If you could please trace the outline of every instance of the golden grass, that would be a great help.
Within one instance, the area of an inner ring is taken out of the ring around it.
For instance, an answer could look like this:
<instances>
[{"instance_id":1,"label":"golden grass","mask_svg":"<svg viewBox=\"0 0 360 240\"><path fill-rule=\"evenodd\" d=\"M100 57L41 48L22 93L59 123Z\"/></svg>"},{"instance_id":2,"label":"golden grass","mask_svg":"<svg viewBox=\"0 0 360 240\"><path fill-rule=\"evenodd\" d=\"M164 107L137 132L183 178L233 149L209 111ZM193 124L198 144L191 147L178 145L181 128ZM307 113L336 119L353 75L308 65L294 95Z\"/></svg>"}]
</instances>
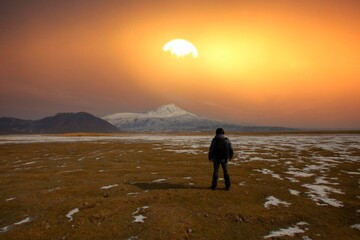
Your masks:
<instances>
[{"instance_id":1,"label":"golden grass","mask_svg":"<svg viewBox=\"0 0 360 240\"><path fill-rule=\"evenodd\" d=\"M311 183L313 179L301 178L301 183L296 184L286 180L281 180L254 171L254 169L270 168L276 173L287 172L286 165L280 164L270 167L271 163L257 162L244 162L239 166L229 165L233 189L228 192L223 190L223 181L219 181L219 188L216 192L208 189L211 183L212 165L206 160L206 154L195 155L170 153L165 145L161 150L158 144L148 143L116 143L79 142L75 143L45 143L0 145L0 202L0 228L10 225L29 216L33 222L26 224L12 227L8 232L0 233L0 239L127 239L136 235L140 239L261 239L271 231L289 227L301 221L309 223L309 230L293 239L299 239L303 234L315 239L357 239L359 232L348 227L360 221L355 211L360 209L358 175L350 177L340 171L353 171L360 168L359 162L341 164L340 168L332 169L327 177L337 177L342 189L346 194L335 196L344 203L345 207L318 206L305 195L305 190L300 184ZM292 204L288 207L264 208L265 198L271 195ZM150 206L141 212L146 218L144 223L133 223L133 214L138 207ZM81 211L73 215L74 220L69 222L66 214L76 207ZM291 152L279 150L278 155L285 157L293 156ZM288 189L294 189L301 192L300 196L290 195ZM104 190L100 187L118 183L118 186ZM167 180L161 184L152 181L162 178ZM299 163L294 167L303 167L304 163ZM304 162L310 156L303 154ZM354 155L359 156L359 151L354 150ZM318 154L322 154L321 150L314 149ZM267 154L259 150L258 155ZM17 198L11 201L5 200L13 197ZM206 152L207 148L202 148L201 152ZM291 239L285 236L280 239ZM183 179L189 176L193 179ZM244 181L244 186L238 186ZM322 152L326 156L330 153ZM139 193L131 195L127 193Z\"/></svg>"}]
</instances>

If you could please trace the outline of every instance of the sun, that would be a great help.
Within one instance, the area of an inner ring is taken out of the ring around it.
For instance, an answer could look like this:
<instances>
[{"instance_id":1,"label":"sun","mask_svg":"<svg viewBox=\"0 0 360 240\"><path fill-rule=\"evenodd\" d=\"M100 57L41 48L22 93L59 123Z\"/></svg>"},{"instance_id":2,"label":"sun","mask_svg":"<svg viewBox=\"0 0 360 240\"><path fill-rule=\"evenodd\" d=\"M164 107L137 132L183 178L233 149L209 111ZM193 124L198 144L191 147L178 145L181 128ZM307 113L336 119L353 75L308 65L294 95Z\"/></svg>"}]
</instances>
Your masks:
<instances>
[{"instance_id":1,"label":"sun","mask_svg":"<svg viewBox=\"0 0 360 240\"><path fill-rule=\"evenodd\" d=\"M182 39L174 39L168 42L163 46L163 50L166 52L168 52L168 51L172 54L177 56L179 58L184 57L191 54L193 58L197 58L198 56L198 52L195 46L190 42L186 40Z\"/></svg>"}]
</instances>

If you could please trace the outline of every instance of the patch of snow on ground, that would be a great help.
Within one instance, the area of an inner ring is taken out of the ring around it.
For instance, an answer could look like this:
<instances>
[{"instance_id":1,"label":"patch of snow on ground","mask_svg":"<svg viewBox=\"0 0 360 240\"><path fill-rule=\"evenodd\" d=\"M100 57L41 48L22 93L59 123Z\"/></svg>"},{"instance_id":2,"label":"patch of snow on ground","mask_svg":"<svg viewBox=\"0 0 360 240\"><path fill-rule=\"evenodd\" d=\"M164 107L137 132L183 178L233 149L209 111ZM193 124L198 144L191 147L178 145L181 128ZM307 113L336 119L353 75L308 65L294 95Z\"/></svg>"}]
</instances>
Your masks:
<instances>
[{"instance_id":1,"label":"patch of snow on ground","mask_svg":"<svg viewBox=\"0 0 360 240\"><path fill-rule=\"evenodd\" d=\"M229 161L228 164L231 165L239 166L240 164L233 161Z\"/></svg>"},{"instance_id":2,"label":"patch of snow on ground","mask_svg":"<svg viewBox=\"0 0 360 240\"><path fill-rule=\"evenodd\" d=\"M353 224L355 225L351 225L350 228L352 228L356 229L360 231L360 224Z\"/></svg>"},{"instance_id":3,"label":"patch of snow on ground","mask_svg":"<svg viewBox=\"0 0 360 240\"><path fill-rule=\"evenodd\" d=\"M52 192L58 190L62 189L60 188L62 187L54 187L56 188L48 189L48 192Z\"/></svg>"},{"instance_id":4,"label":"patch of snow on ground","mask_svg":"<svg viewBox=\"0 0 360 240\"><path fill-rule=\"evenodd\" d=\"M11 225L7 226L6 226L2 228L0 228L0 233L4 233L10 230L11 226Z\"/></svg>"},{"instance_id":5,"label":"patch of snow on ground","mask_svg":"<svg viewBox=\"0 0 360 240\"><path fill-rule=\"evenodd\" d=\"M322 184L335 185L339 185L339 183L332 183L326 180L326 177L319 177L315 179L315 184Z\"/></svg>"},{"instance_id":6,"label":"patch of snow on ground","mask_svg":"<svg viewBox=\"0 0 360 240\"><path fill-rule=\"evenodd\" d=\"M300 191L295 190L291 189L289 189L290 194L297 196L299 196L300 192Z\"/></svg>"},{"instance_id":7,"label":"patch of snow on ground","mask_svg":"<svg viewBox=\"0 0 360 240\"><path fill-rule=\"evenodd\" d=\"M360 172L356 172L344 171L342 170L340 171L351 175L360 175Z\"/></svg>"},{"instance_id":8,"label":"patch of snow on ground","mask_svg":"<svg viewBox=\"0 0 360 240\"><path fill-rule=\"evenodd\" d=\"M17 198L13 197L11 198L9 198L4 201L8 201L6 202L14 200Z\"/></svg>"},{"instance_id":9,"label":"patch of snow on ground","mask_svg":"<svg viewBox=\"0 0 360 240\"><path fill-rule=\"evenodd\" d=\"M259 172L263 174L271 174L274 172L272 170L266 169L254 169L253 171Z\"/></svg>"},{"instance_id":10,"label":"patch of snow on ground","mask_svg":"<svg viewBox=\"0 0 360 240\"><path fill-rule=\"evenodd\" d=\"M144 219L146 218L148 218L142 215L138 215L136 216L132 216L136 219L132 222L137 223L144 223Z\"/></svg>"},{"instance_id":11,"label":"patch of snow on ground","mask_svg":"<svg viewBox=\"0 0 360 240\"><path fill-rule=\"evenodd\" d=\"M69 222L73 220L73 219L72 215L80 211L79 208L76 208L72 210L68 212L69 213L65 216L68 218L69 218Z\"/></svg>"},{"instance_id":12,"label":"patch of snow on ground","mask_svg":"<svg viewBox=\"0 0 360 240\"><path fill-rule=\"evenodd\" d=\"M281 229L277 231L271 231L269 235L265 236L264 235L264 239L277 237L288 236L292 237L299 233L303 233L306 231L302 229L301 230L300 226L303 226L308 224L305 222L299 222L294 226L287 228Z\"/></svg>"},{"instance_id":13,"label":"patch of snow on ground","mask_svg":"<svg viewBox=\"0 0 360 240\"><path fill-rule=\"evenodd\" d=\"M306 165L306 166L304 169L303 167L303 171L307 172L312 171L316 171L329 170L329 168L324 166L326 165L324 164L322 165Z\"/></svg>"},{"instance_id":14,"label":"patch of snow on ground","mask_svg":"<svg viewBox=\"0 0 360 240\"><path fill-rule=\"evenodd\" d=\"M274 159L267 159L259 157L250 157L250 159L243 162L261 161L268 162L278 162L278 160Z\"/></svg>"},{"instance_id":15,"label":"patch of snow on ground","mask_svg":"<svg viewBox=\"0 0 360 240\"><path fill-rule=\"evenodd\" d=\"M308 173L297 171L286 171L288 172L284 172L291 175L294 175L296 177L310 177L314 175L313 173Z\"/></svg>"},{"instance_id":16,"label":"patch of snow on ground","mask_svg":"<svg viewBox=\"0 0 360 240\"><path fill-rule=\"evenodd\" d=\"M259 172L266 175L273 175L271 176L280 180L283 180L283 178L281 178L279 174L273 174L275 173L271 170L267 169L260 169L262 170L258 169L254 169L253 171Z\"/></svg>"},{"instance_id":17,"label":"patch of snow on ground","mask_svg":"<svg viewBox=\"0 0 360 240\"><path fill-rule=\"evenodd\" d=\"M119 184L114 184L112 185L102 186L101 189L109 189L115 187L119 186L117 185Z\"/></svg>"},{"instance_id":18,"label":"patch of snow on ground","mask_svg":"<svg viewBox=\"0 0 360 240\"><path fill-rule=\"evenodd\" d=\"M183 179L190 180L193 178L190 176L188 177L183 177Z\"/></svg>"},{"instance_id":19,"label":"patch of snow on ground","mask_svg":"<svg viewBox=\"0 0 360 240\"><path fill-rule=\"evenodd\" d=\"M341 201L331 198L328 197L329 193L345 194L340 190L327 186L323 185L305 184L302 185L302 186L309 189L309 193L308 191L307 194L311 199L317 203L317 205L330 205L336 207L343 207L343 203Z\"/></svg>"},{"instance_id":20,"label":"patch of snow on ground","mask_svg":"<svg viewBox=\"0 0 360 240\"><path fill-rule=\"evenodd\" d=\"M132 195L138 195L140 193L136 192L131 192L126 194L129 196Z\"/></svg>"},{"instance_id":21,"label":"patch of snow on ground","mask_svg":"<svg viewBox=\"0 0 360 240\"><path fill-rule=\"evenodd\" d=\"M62 173L71 173L76 172L83 171L83 169L73 169L75 170L70 170L59 172Z\"/></svg>"},{"instance_id":22,"label":"patch of snow on ground","mask_svg":"<svg viewBox=\"0 0 360 240\"><path fill-rule=\"evenodd\" d=\"M29 217L28 217L24 219L11 225L6 226L2 228L0 228L0 233L4 233L8 231L14 226L16 226L32 222L32 219Z\"/></svg>"},{"instance_id":23,"label":"patch of snow on ground","mask_svg":"<svg viewBox=\"0 0 360 240\"><path fill-rule=\"evenodd\" d=\"M145 206L137 208L135 212L132 213L132 215L138 214L140 211L145 210L149 208L149 206Z\"/></svg>"},{"instance_id":24,"label":"patch of snow on ground","mask_svg":"<svg viewBox=\"0 0 360 240\"><path fill-rule=\"evenodd\" d=\"M31 161L33 162L28 162L21 165L31 165L36 163L36 161Z\"/></svg>"},{"instance_id":25,"label":"patch of snow on ground","mask_svg":"<svg viewBox=\"0 0 360 240\"><path fill-rule=\"evenodd\" d=\"M149 206L142 206L144 207L137 208L137 210L133 213L132 214L134 218L135 218L133 222L138 223L144 223L144 219L148 217L146 217L140 214L139 215L135 215L138 214L140 212L144 212L145 210L149 208Z\"/></svg>"},{"instance_id":26,"label":"patch of snow on ground","mask_svg":"<svg viewBox=\"0 0 360 240\"><path fill-rule=\"evenodd\" d=\"M16 223L13 224L15 225L20 225L31 222L33 220L29 217L25 218L25 219L20 221Z\"/></svg>"},{"instance_id":27,"label":"patch of snow on ground","mask_svg":"<svg viewBox=\"0 0 360 240\"><path fill-rule=\"evenodd\" d=\"M296 183L300 181L296 179L291 177L284 177L287 179L291 182Z\"/></svg>"},{"instance_id":28,"label":"patch of snow on ground","mask_svg":"<svg viewBox=\"0 0 360 240\"><path fill-rule=\"evenodd\" d=\"M287 207L292 204L284 201L282 201L273 196L270 196L266 198L267 202L264 203L264 207L269 209L271 207L269 206L273 206L284 205L286 207Z\"/></svg>"},{"instance_id":29,"label":"patch of snow on ground","mask_svg":"<svg viewBox=\"0 0 360 240\"><path fill-rule=\"evenodd\" d=\"M155 183L161 183L166 181L166 179L158 179L151 182Z\"/></svg>"},{"instance_id":30,"label":"patch of snow on ground","mask_svg":"<svg viewBox=\"0 0 360 240\"><path fill-rule=\"evenodd\" d=\"M126 240L137 240L138 238L138 236L131 236L131 237Z\"/></svg>"},{"instance_id":31,"label":"patch of snow on ground","mask_svg":"<svg viewBox=\"0 0 360 240\"><path fill-rule=\"evenodd\" d=\"M177 153L178 153L182 154L180 153L192 154L197 155L198 153L198 151L197 150L189 149L167 149L166 151Z\"/></svg>"},{"instance_id":32,"label":"patch of snow on ground","mask_svg":"<svg viewBox=\"0 0 360 240\"><path fill-rule=\"evenodd\" d=\"M280 179L278 180L283 180L282 176L281 178L279 174L272 174L272 177L275 178Z\"/></svg>"}]
</instances>

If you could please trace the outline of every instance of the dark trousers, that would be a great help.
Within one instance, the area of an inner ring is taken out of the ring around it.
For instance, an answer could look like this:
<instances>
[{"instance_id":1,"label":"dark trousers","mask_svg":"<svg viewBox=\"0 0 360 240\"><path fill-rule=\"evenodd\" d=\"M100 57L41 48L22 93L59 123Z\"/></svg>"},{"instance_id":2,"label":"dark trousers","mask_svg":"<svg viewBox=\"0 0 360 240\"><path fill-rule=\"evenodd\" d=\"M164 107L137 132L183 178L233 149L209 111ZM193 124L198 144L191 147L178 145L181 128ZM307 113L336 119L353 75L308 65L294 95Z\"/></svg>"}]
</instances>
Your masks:
<instances>
[{"instance_id":1,"label":"dark trousers","mask_svg":"<svg viewBox=\"0 0 360 240\"><path fill-rule=\"evenodd\" d=\"M226 187L230 187L231 184L226 161L214 161L213 164L214 168L213 173L212 187L216 188L217 186L218 177L218 173L220 165L222 166L223 171L224 175L225 185Z\"/></svg>"}]
</instances>

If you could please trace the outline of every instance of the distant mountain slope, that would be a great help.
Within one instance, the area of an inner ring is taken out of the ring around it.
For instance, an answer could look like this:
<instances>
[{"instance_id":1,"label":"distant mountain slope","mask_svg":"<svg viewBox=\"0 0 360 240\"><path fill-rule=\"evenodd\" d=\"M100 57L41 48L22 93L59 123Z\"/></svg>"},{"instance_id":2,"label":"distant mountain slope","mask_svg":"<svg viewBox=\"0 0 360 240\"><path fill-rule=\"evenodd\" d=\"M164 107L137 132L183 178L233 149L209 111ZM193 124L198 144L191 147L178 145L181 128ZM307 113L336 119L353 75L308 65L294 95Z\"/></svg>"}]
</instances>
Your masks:
<instances>
[{"instance_id":1,"label":"distant mountain slope","mask_svg":"<svg viewBox=\"0 0 360 240\"><path fill-rule=\"evenodd\" d=\"M8 117L3 117L1 118L0 119L0 134L7 134L24 133L28 133L28 129L32 126L33 121L29 120L24 120L16 118Z\"/></svg>"},{"instance_id":2,"label":"distant mountain slope","mask_svg":"<svg viewBox=\"0 0 360 240\"><path fill-rule=\"evenodd\" d=\"M186 111L173 104L168 104L146 112L144 113L115 113L104 116L103 119L118 127L121 131L140 132L173 132L192 131L196 132L203 131L214 131L215 128L221 127L226 128L227 131L244 131L248 132L265 131L280 131L295 130L281 127L265 127L245 126L207 119Z\"/></svg>"},{"instance_id":3,"label":"distant mountain slope","mask_svg":"<svg viewBox=\"0 0 360 240\"><path fill-rule=\"evenodd\" d=\"M35 134L56 133L64 133L81 132L104 133L118 132L120 130L108 122L102 119L85 112L80 112L78 113L59 113L54 116L48 117L38 120L33 121L31 120L25 120L14 118L5 118L7 117L0 118L0 134L13 134L20 133L18 134L31 133Z\"/></svg>"}]
</instances>

